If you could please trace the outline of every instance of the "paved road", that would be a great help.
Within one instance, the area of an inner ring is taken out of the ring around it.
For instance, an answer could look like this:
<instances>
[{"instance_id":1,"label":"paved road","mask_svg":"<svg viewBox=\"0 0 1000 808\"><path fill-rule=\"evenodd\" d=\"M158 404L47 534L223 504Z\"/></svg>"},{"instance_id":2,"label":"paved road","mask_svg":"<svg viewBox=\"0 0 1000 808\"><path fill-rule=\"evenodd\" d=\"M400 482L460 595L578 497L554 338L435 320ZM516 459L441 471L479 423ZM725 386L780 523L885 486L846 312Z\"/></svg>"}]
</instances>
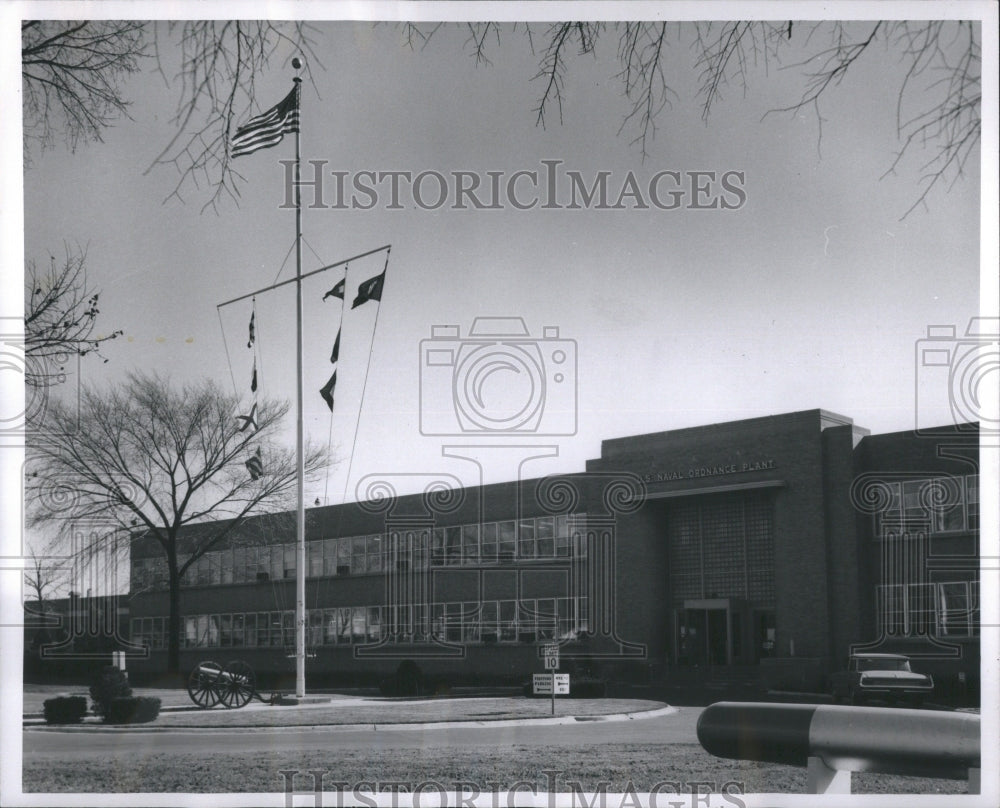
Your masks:
<instances>
[{"instance_id":1,"label":"paved road","mask_svg":"<svg viewBox=\"0 0 1000 808\"><path fill-rule=\"evenodd\" d=\"M421 730L380 729L375 730L341 729L335 727L219 730L177 730L145 731L140 729L88 731L26 730L23 735L23 755L25 760L47 760L71 757L75 761L160 754L210 752L222 749L251 753L313 750L409 748L524 745L575 747L591 747L608 743L697 743L695 728L702 707L678 707L676 713L658 717L617 722L583 722L573 725L529 725L475 728L445 728Z\"/></svg>"}]
</instances>

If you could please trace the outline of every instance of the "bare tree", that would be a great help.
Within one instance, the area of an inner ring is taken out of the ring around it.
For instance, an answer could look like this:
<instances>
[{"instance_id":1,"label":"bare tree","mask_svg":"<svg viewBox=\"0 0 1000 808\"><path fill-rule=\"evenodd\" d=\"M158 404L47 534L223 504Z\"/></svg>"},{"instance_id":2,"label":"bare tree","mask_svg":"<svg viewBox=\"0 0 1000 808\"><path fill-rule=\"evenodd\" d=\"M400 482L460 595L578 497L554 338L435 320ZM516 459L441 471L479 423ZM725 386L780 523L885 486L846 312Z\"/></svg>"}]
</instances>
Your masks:
<instances>
[{"instance_id":1,"label":"bare tree","mask_svg":"<svg viewBox=\"0 0 1000 808\"><path fill-rule=\"evenodd\" d=\"M126 382L106 392L83 388L80 415L60 401L53 402L49 415L52 437L33 448L33 472L28 478L28 501L35 503L29 519L32 526L54 524L71 529L74 523L99 523L107 527L98 535L111 559L138 540L158 546L166 560L169 594L168 671L179 672L179 634L181 615L181 581L193 563L231 536L252 515L288 508L297 478L294 454L278 445L277 434L289 404L263 399L252 413L252 422L238 417L238 401L209 381L177 388L156 375L131 374ZM305 459L306 473L311 479L330 464L325 450L309 450ZM263 473L251 473L247 460L258 459Z\"/></svg>"},{"instance_id":2,"label":"bare tree","mask_svg":"<svg viewBox=\"0 0 1000 808\"><path fill-rule=\"evenodd\" d=\"M668 79L667 60L672 48L692 53L702 117L706 123L727 88L734 86L745 96L758 73L766 77L771 69L796 68L805 81L800 97L770 112L795 114L808 109L815 114L822 140L821 104L856 66L865 61L877 47L897 57L905 76L894 89L899 146L885 174L897 172L906 157L923 148L930 154L922 164L918 197L902 218L923 205L934 188L955 183L979 144L981 117L981 58L979 22L964 20L931 21L878 21L869 23L744 21L675 23L640 21L605 23L562 22L549 25L541 35L524 25L507 28L493 24L470 25L465 44L478 65L491 65L488 46L504 47L503 34L526 35L533 53L540 52L537 72L531 77L541 87L534 113L537 125L546 126L548 111L555 106L560 123L566 98L564 82L574 55L596 56L599 41L611 31L617 33L617 79L627 104L619 132L632 132L631 142L646 157L655 137L658 118L680 97ZM405 46L427 48L443 24L406 24L402 28Z\"/></svg>"},{"instance_id":3,"label":"bare tree","mask_svg":"<svg viewBox=\"0 0 1000 808\"><path fill-rule=\"evenodd\" d=\"M260 111L262 99L258 99L256 82L275 61L286 62L296 55L306 54L305 72L311 80L311 62L322 66L313 46L312 27L302 22L193 20L156 27L154 41L158 69L167 84L179 83L180 91L173 122L175 133L147 170L164 165L176 169L178 178L172 195L181 200L185 187L208 188L209 198L202 208L215 207L223 196L238 200L240 175L233 169L227 148L235 124ZM180 46L180 64L175 75L168 78L161 53L163 48ZM268 107L279 99L265 100Z\"/></svg>"},{"instance_id":4,"label":"bare tree","mask_svg":"<svg viewBox=\"0 0 1000 808\"><path fill-rule=\"evenodd\" d=\"M144 48L144 23L132 21L75 21L31 20L22 23L22 81L25 141L36 139L44 148L58 139L65 139L71 149L75 149L81 139L101 141L104 130L116 120L127 115L128 102L123 95L123 83L128 76L138 71Z\"/></svg>"},{"instance_id":5,"label":"bare tree","mask_svg":"<svg viewBox=\"0 0 1000 808\"><path fill-rule=\"evenodd\" d=\"M617 66L613 76L626 100L621 129L644 156L649 153L659 119L679 97L666 63L672 53L690 53L702 115L706 122L729 86L748 94L754 79L766 79L771 68L795 68L805 81L801 95L771 112L813 111L822 130L821 103L878 48L898 58L905 76L893 90L897 102L899 148L885 173L897 172L907 156L926 148L930 156L921 165L919 197L903 217L925 203L932 190L956 182L979 143L981 110L980 23L966 20L896 21L863 23L742 21L670 23L660 21L594 22L570 21L544 25L481 23L457 23L465 32L464 46L479 67L492 65L491 49L503 50L512 36L524 37L539 63L531 78L541 88L533 112L538 125L545 126L553 106L561 122L567 76L575 55L596 58L600 41L614 34ZM149 45L166 84L180 87L171 138L149 167L170 166L178 176L171 196L183 199L189 188L208 195L205 207L215 207L223 197L238 200L241 177L234 169L226 148L234 125L275 101L257 98L257 79L275 63L287 63L295 54L306 54L307 77L312 63L320 66L315 27L297 22L196 20L177 23L23 23L23 47L26 136L50 143L62 128L72 146L83 136L95 138L128 108L121 89L123 79L136 70ZM404 45L425 49L449 23L402 24Z\"/></svg>"},{"instance_id":6,"label":"bare tree","mask_svg":"<svg viewBox=\"0 0 1000 808\"><path fill-rule=\"evenodd\" d=\"M47 270L40 270L34 260L25 263L25 327L26 383L36 388L65 382L67 372L66 363L71 356L100 355L102 345L122 335L122 329L105 334L94 334L99 313L99 292L88 288L86 273L86 251L66 249L66 257L61 266L57 266L56 259L52 256Z\"/></svg>"},{"instance_id":7,"label":"bare tree","mask_svg":"<svg viewBox=\"0 0 1000 808\"><path fill-rule=\"evenodd\" d=\"M63 567L59 561L33 552L31 556L31 566L24 572L23 583L27 590L33 597L34 602L39 605L41 614L45 612L44 604L48 601L53 589L60 585L60 573Z\"/></svg>"}]
</instances>

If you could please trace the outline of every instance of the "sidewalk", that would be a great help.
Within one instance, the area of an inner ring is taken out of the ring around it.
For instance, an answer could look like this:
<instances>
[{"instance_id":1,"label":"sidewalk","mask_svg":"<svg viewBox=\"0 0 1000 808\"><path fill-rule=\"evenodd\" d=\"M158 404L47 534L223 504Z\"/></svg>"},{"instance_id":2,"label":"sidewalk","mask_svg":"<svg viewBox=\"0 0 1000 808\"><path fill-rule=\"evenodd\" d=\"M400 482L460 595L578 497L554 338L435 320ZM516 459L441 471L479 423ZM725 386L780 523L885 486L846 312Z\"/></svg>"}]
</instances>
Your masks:
<instances>
[{"instance_id":1,"label":"sidewalk","mask_svg":"<svg viewBox=\"0 0 1000 808\"><path fill-rule=\"evenodd\" d=\"M161 697L164 701L160 716L153 722L126 727L111 727L92 715L85 718L82 725L46 725L41 713L25 713L24 728L74 731L84 728L95 730L138 730L177 729L336 726L346 728L422 728L521 724L526 723L564 723L635 720L676 711L662 702L638 699L557 699L553 717L549 699L517 697L494 697L436 698L415 700L343 695L311 696L306 703L285 706L271 705L255 701L239 709L213 708L205 711L181 702L178 695L184 691L165 691L137 688L134 695Z\"/></svg>"}]
</instances>

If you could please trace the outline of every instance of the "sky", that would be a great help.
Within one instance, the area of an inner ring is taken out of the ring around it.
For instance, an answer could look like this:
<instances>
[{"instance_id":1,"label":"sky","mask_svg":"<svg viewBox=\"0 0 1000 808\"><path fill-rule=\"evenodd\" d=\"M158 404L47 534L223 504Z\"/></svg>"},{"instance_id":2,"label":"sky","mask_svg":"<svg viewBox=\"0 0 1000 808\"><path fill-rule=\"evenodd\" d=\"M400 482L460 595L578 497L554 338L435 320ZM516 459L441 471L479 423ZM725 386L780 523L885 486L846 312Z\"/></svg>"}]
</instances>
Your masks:
<instances>
[{"instance_id":1,"label":"sky","mask_svg":"<svg viewBox=\"0 0 1000 808\"><path fill-rule=\"evenodd\" d=\"M561 202L569 198L573 170L589 185L604 171L614 198L632 173L648 203L649 181L661 171L677 172L686 188L679 209L636 209L632 196L621 210L515 209L505 194L501 210L454 209L454 190L438 210L422 209L404 191L401 209L389 209L386 183L371 210L304 209L303 273L391 243L383 299L345 313L333 416L317 393L331 372L329 355L338 324L339 300L321 299L343 270L332 270L304 280L304 409L307 441L330 446L338 465L306 489L306 503L353 500L370 475L389 476L401 493L420 489L426 475L453 475L464 484L581 471L605 439L815 408L842 413L876 434L954 421L937 368L915 368L916 347L931 325L954 325L959 335L980 311L980 162L975 155L957 182L902 219L919 194L921 166L931 153L917 149L886 177L898 149L896 94L905 69L893 47L874 48L821 100L821 128L815 112L766 114L799 99L805 80L793 47L783 64L751 67L748 90L728 85L706 124L701 118L692 50L678 45L668 51L664 70L677 96L660 116L645 159L622 122L629 109L621 94L614 34L599 41L595 55L569 55L561 123L551 108L544 128L536 125L538 53L510 30L478 68L460 30L442 29L425 49L406 48L399 26L359 22L317 23L316 48L321 60L302 92L302 158L324 162L324 202L336 197L333 171L356 172L472 172L486 184L491 171L507 182L517 171L545 172L543 161L558 161ZM100 142L36 153L24 174L24 256L42 262L71 245L86 246L89 283L102 291L99 331L124 330L104 351L109 363L84 358L80 383L109 386L133 370L155 371L180 384L208 376L249 399L248 301L217 309L219 303L294 276L295 211L283 208L285 161L294 157L294 139L239 159L241 200L203 212L206 192L186 187L184 203L168 198L177 178L169 168L149 167L169 138L177 93L167 48L167 81L149 67L127 83L131 120L119 121ZM294 284L255 298L260 393L294 400ZM468 333L476 317L522 317L528 334L519 365L435 366L424 349L451 348L457 361L477 350ZM481 383L483 413L509 415L530 399L548 436L492 429L423 434L461 419L451 401L457 378L460 397ZM714 172L710 196L726 173L736 190L721 195L734 209L689 209L691 172ZM276 103L291 89L294 70L279 59L259 81L259 109ZM348 304L358 283L382 272L384 252L349 265ZM567 372L556 383L555 350L565 351ZM433 174L420 187L432 203L439 191ZM423 343L445 324L457 335ZM506 444L507 450L443 449ZM532 196L523 176L514 195ZM444 453L482 457L480 466Z\"/></svg>"}]
</instances>

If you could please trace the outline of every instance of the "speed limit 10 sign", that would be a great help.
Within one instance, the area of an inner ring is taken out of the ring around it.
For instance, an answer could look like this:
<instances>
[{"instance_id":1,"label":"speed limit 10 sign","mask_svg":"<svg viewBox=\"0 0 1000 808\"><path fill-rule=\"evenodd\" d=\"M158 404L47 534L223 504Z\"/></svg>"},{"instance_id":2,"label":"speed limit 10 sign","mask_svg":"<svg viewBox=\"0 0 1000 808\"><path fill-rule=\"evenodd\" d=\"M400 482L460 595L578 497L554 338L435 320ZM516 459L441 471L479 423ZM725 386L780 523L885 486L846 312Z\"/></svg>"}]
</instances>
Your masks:
<instances>
[{"instance_id":1,"label":"speed limit 10 sign","mask_svg":"<svg viewBox=\"0 0 1000 808\"><path fill-rule=\"evenodd\" d=\"M557 670L559 667L559 648L555 645L550 645L543 648L544 668L547 670Z\"/></svg>"}]
</instances>

